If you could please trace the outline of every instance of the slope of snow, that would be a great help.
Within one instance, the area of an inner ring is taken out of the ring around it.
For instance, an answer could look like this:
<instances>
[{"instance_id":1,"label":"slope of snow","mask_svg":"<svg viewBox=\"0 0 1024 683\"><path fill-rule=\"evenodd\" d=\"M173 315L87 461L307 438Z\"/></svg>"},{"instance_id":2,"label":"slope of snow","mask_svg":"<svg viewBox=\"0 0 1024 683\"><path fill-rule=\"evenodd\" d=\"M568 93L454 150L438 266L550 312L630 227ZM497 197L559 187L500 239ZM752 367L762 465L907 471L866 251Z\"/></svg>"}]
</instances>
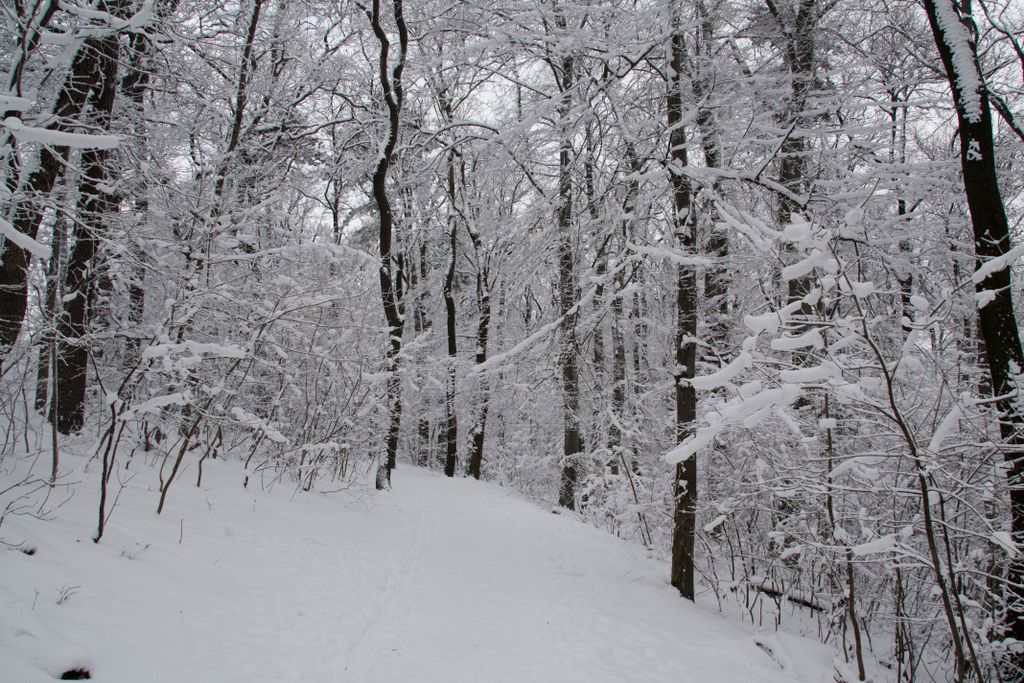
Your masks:
<instances>
[{"instance_id":1,"label":"slope of snow","mask_svg":"<svg viewBox=\"0 0 1024 683\"><path fill-rule=\"evenodd\" d=\"M67 477L82 483L52 492L48 520L9 514L0 528L0 540L36 549L33 555L0 547L0 682L49 682L71 668L88 668L94 680L110 682L347 681L560 681L780 682L829 680L830 657L824 648L793 638L798 656L770 657L741 626L680 599L666 582L667 567L636 548L564 515L554 515L500 487L404 467L395 472L395 490L383 493L298 493L287 483L263 491L258 480L243 490L238 464L213 461L204 466L203 488L196 488L193 469L176 482L163 516L155 515L157 474L137 461L101 544L94 544L96 468ZM788 660L819 658L811 675Z\"/></svg>"}]
</instances>

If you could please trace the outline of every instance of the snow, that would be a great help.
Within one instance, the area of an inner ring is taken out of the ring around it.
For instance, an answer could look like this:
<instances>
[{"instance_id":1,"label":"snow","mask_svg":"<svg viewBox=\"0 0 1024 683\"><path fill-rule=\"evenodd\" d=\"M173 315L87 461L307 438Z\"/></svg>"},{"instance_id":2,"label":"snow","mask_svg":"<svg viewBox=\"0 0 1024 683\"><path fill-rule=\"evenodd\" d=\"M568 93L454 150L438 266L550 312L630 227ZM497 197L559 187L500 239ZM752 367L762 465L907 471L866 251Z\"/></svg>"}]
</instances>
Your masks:
<instances>
[{"instance_id":1,"label":"snow","mask_svg":"<svg viewBox=\"0 0 1024 683\"><path fill-rule=\"evenodd\" d=\"M831 259L830 254L825 253L818 249L813 249L810 254L800 261L782 269L781 276L784 281L789 281L797 279L809 274L817 267L825 266Z\"/></svg>"},{"instance_id":2,"label":"snow","mask_svg":"<svg viewBox=\"0 0 1024 683\"><path fill-rule=\"evenodd\" d=\"M845 293L849 293L858 298L866 298L876 291L873 283L868 282L848 280L845 278L839 281L841 291Z\"/></svg>"},{"instance_id":3,"label":"snow","mask_svg":"<svg viewBox=\"0 0 1024 683\"><path fill-rule=\"evenodd\" d=\"M878 462L877 458L873 456L861 456L847 459L835 466L830 472L830 478L835 479L848 472L867 481L874 482L880 478L880 472L878 468L870 466Z\"/></svg>"},{"instance_id":4,"label":"snow","mask_svg":"<svg viewBox=\"0 0 1024 683\"><path fill-rule=\"evenodd\" d=\"M771 334L776 333L781 323L780 315L774 311L758 315L748 315L744 316L743 321L745 326L756 334L764 332Z\"/></svg>"},{"instance_id":5,"label":"snow","mask_svg":"<svg viewBox=\"0 0 1024 683\"><path fill-rule=\"evenodd\" d=\"M156 17L153 5L153 0L146 0L141 8L131 17L126 20L116 17L108 12L79 6L69 5L64 10L85 19L89 19L107 24L111 29L129 31L138 31L145 28L152 23ZM89 32L95 35L102 35L104 31L93 28Z\"/></svg>"},{"instance_id":6,"label":"snow","mask_svg":"<svg viewBox=\"0 0 1024 683\"><path fill-rule=\"evenodd\" d=\"M963 417L963 413L959 406L954 405L941 422L934 432L929 444L928 449L932 454L937 454L941 451L943 442L948 438L959 431L959 420Z\"/></svg>"},{"instance_id":7,"label":"snow","mask_svg":"<svg viewBox=\"0 0 1024 683\"><path fill-rule=\"evenodd\" d=\"M991 534L992 540L1011 556L1014 557L1018 554L1019 550L1010 533L1005 531L996 531Z\"/></svg>"},{"instance_id":8,"label":"snow","mask_svg":"<svg viewBox=\"0 0 1024 683\"><path fill-rule=\"evenodd\" d=\"M737 397L719 407L718 412L712 411L705 416L709 423L698 429L672 449L663 458L669 464L676 464L694 456L699 451L710 446L718 435L731 425L742 425L746 427L753 427L769 415L776 408L791 404L801 395L800 387L794 384L785 384L777 388L759 391L759 383L753 382L738 388Z\"/></svg>"},{"instance_id":9,"label":"snow","mask_svg":"<svg viewBox=\"0 0 1024 683\"><path fill-rule=\"evenodd\" d=\"M246 411L238 405L231 409L232 416L242 424L251 429L263 432L269 440L279 444L288 444L288 439L281 432L271 426L259 417Z\"/></svg>"},{"instance_id":10,"label":"snow","mask_svg":"<svg viewBox=\"0 0 1024 683\"><path fill-rule=\"evenodd\" d=\"M692 435L680 443L666 454L664 459L669 464L677 464L691 458L698 452L710 446L716 437L723 429L724 425L717 424L699 429Z\"/></svg>"},{"instance_id":11,"label":"snow","mask_svg":"<svg viewBox=\"0 0 1024 683\"><path fill-rule=\"evenodd\" d=\"M246 352L237 346L212 343L203 343L191 341L187 341L179 343L156 344L146 348L143 353L143 357L147 359L159 357L174 353L186 351L195 356L208 355L225 358L240 359L246 357Z\"/></svg>"},{"instance_id":12,"label":"snow","mask_svg":"<svg viewBox=\"0 0 1024 683\"><path fill-rule=\"evenodd\" d=\"M739 353L735 359L714 373L693 378L690 383L698 390L710 390L728 385L742 372L753 365L753 356L745 350Z\"/></svg>"},{"instance_id":13,"label":"snow","mask_svg":"<svg viewBox=\"0 0 1024 683\"><path fill-rule=\"evenodd\" d=\"M0 91L0 110L7 111L25 111L31 108L34 104L33 100L24 97L18 96L10 92Z\"/></svg>"},{"instance_id":14,"label":"snow","mask_svg":"<svg viewBox=\"0 0 1024 683\"><path fill-rule=\"evenodd\" d=\"M810 647L808 640L783 632L779 631L755 634L755 643L785 670L795 671L797 680L803 683L832 683L836 680L836 669L839 665L820 648ZM725 682L725 677L710 680Z\"/></svg>"},{"instance_id":15,"label":"snow","mask_svg":"<svg viewBox=\"0 0 1024 683\"><path fill-rule=\"evenodd\" d=\"M953 74L951 76L959 93L963 116L970 122L977 123L982 119L981 93L983 86L978 73L973 40L955 8L953 0L933 0L930 4L934 7L936 19L952 57Z\"/></svg>"},{"instance_id":16,"label":"snow","mask_svg":"<svg viewBox=\"0 0 1024 683\"><path fill-rule=\"evenodd\" d=\"M1011 248L1006 254L989 259L976 270L972 277L974 283L979 284L986 280L989 276L1006 268L1024 256L1024 244L1020 244L1015 247ZM979 305L980 309L984 305Z\"/></svg>"},{"instance_id":17,"label":"snow","mask_svg":"<svg viewBox=\"0 0 1024 683\"><path fill-rule=\"evenodd\" d=\"M759 650L753 634L725 617L682 600L667 583L667 564L569 515L553 515L501 487L401 466L394 474L394 491L375 495L358 487L335 493L298 492L294 485L254 477L244 490L239 464L212 459L204 465L203 488L196 488L194 469L183 473L162 516L155 516L157 473L137 456L123 476L134 474L120 496L102 543L92 544L98 469L82 470L86 458L67 456L65 481L81 482L52 492L48 508L53 519L9 515L0 529L2 540L36 550L32 556L4 546L0 554L0 681L48 682L70 668L85 667L101 682L260 681L316 683L322 681L510 681L632 681L766 683L829 680L828 648L787 635L786 657ZM57 605L61 591L74 594Z\"/></svg>"},{"instance_id":18,"label":"snow","mask_svg":"<svg viewBox=\"0 0 1024 683\"><path fill-rule=\"evenodd\" d=\"M883 553L895 551L898 547L896 539L896 534L888 534L883 536L851 548L853 555L857 557L861 557L867 555Z\"/></svg>"},{"instance_id":19,"label":"snow","mask_svg":"<svg viewBox=\"0 0 1024 683\"><path fill-rule=\"evenodd\" d=\"M842 380L842 370L834 363L826 361L820 365L811 367L780 371L779 376L781 381L789 383L812 383L821 382L829 380Z\"/></svg>"},{"instance_id":20,"label":"snow","mask_svg":"<svg viewBox=\"0 0 1024 683\"><path fill-rule=\"evenodd\" d=\"M982 309L995 300L997 292L993 290L981 290L983 291L976 292L974 296L977 309Z\"/></svg>"},{"instance_id":21,"label":"snow","mask_svg":"<svg viewBox=\"0 0 1024 683\"><path fill-rule=\"evenodd\" d=\"M702 256L695 256L669 248L663 247L653 247L643 246L632 243L627 243L627 248L636 253L656 258L663 259L681 266L688 267L709 267L714 263L710 258Z\"/></svg>"},{"instance_id":22,"label":"snow","mask_svg":"<svg viewBox=\"0 0 1024 683\"><path fill-rule=\"evenodd\" d=\"M781 337L772 339L770 345L773 350L782 351L790 351L803 348L812 348L819 349L823 347L823 339L817 329L811 329L803 334L796 336Z\"/></svg>"},{"instance_id":23,"label":"snow","mask_svg":"<svg viewBox=\"0 0 1024 683\"><path fill-rule=\"evenodd\" d=\"M125 417L126 419L134 415L139 415L149 413L158 414L162 408L172 405L183 405L187 404L189 397L184 393L178 392L168 394L159 396L152 398L137 406L133 407Z\"/></svg>"},{"instance_id":24,"label":"snow","mask_svg":"<svg viewBox=\"0 0 1024 683\"><path fill-rule=\"evenodd\" d=\"M707 533L711 533L716 529L728 519L728 515L720 515L713 520L713 521L709 523L704 525L703 530Z\"/></svg>"},{"instance_id":25,"label":"snow","mask_svg":"<svg viewBox=\"0 0 1024 683\"><path fill-rule=\"evenodd\" d=\"M822 289L815 288L802 298L791 302L777 311L772 311L759 315L746 315L743 320L745 326L756 334L764 332L775 334L782 323L787 322L791 317L805 306L816 306L822 296Z\"/></svg>"},{"instance_id":26,"label":"snow","mask_svg":"<svg viewBox=\"0 0 1024 683\"><path fill-rule=\"evenodd\" d=\"M18 117L10 116L3 120L3 126L12 132L19 143L29 143L33 142L53 146L63 146L84 149L114 149L122 142L120 137L113 135L104 135L72 133L25 125Z\"/></svg>"},{"instance_id":27,"label":"snow","mask_svg":"<svg viewBox=\"0 0 1024 683\"><path fill-rule=\"evenodd\" d=\"M782 233L782 238L795 243L800 243L804 242L810 238L812 233L813 225L801 216L794 215L790 224L786 225Z\"/></svg>"},{"instance_id":28,"label":"snow","mask_svg":"<svg viewBox=\"0 0 1024 683\"><path fill-rule=\"evenodd\" d=\"M0 233L5 239L10 241L25 251L40 259L48 259L50 254L50 248L38 242L34 239L16 229L13 225L0 217Z\"/></svg>"},{"instance_id":29,"label":"snow","mask_svg":"<svg viewBox=\"0 0 1024 683\"><path fill-rule=\"evenodd\" d=\"M858 206L847 211L844 218L844 221L847 226L853 227L857 227L861 226L864 220L864 210L862 206Z\"/></svg>"}]
</instances>

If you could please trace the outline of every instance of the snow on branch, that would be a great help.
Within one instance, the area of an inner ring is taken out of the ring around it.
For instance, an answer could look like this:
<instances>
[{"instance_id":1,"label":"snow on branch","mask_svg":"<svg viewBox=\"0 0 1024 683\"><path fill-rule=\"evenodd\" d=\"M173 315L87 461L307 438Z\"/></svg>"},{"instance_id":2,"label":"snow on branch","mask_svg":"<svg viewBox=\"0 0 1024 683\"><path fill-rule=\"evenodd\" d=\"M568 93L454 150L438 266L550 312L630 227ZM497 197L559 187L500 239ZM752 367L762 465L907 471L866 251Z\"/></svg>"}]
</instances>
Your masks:
<instances>
[{"instance_id":1,"label":"snow on branch","mask_svg":"<svg viewBox=\"0 0 1024 683\"><path fill-rule=\"evenodd\" d=\"M4 119L3 126L12 132L19 143L37 143L57 147L69 147L81 149L115 149L121 142L121 137L113 135L104 135L72 133L25 125L20 118L11 116Z\"/></svg>"},{"instance_id":2,"label":"snow on branch","mask_svg":"<svg viewBox=\"0 0 1024 683\"><path fill-rule=\"evenodd\" d=\"M10 223L0 217L0 234L7 240L36 257L44 260L49 258L50 254L50 250L48 246L39 243L38 241L19 231Z\"/></svg>"},{"instance_id":3,"label":"snow on branch","mask_svg":"<svg viewBox=\"0 0 1024 683\"><path fill-rule=\"evenodd\" d=\"M178 343L158 344L148 347L143 353L143 357L147 359L168 355L179 352L188 352L194 356L207 355L226 358L239 359L246 357L246 352L237 346L225 345L210 343L202 343L189 341Z\"/></svg>"},{"instance_id":4,"label":"snow on branch","mask_svg":"<svg viewBox=\"0 0 1024 683\"><path fill-rule=\"evenodd\" d=\"M774 407L782 408L793 403L801 393L800 387L794 384L785 384L777 388L767 389L745 398L741 390L740 395L724 404L717 413L707 414L708 423L667 453L663 459L669 464L676 464L689 458L713 443L714 439L729 426L741 424L750 428L769 414Z\"/></svg>"},{"instance_id":5,"label":"snow on branch","mask_svg":"<svg viewBox=\"0 0 1024 683\"><path fill-rule=\"evenodd\" d=\"M660 247L648 247L629 243L627 248L638 254L664 259L681 266L700 267L709 267L713 265L713 260L707 257L690 255L670 248Z\"/></svg>"},{"instance_id":6,"label":"snow on branch","mask_svg":"<svg viewBox=\"0 0 1024 683\"><path fill-rule=\"evenodd\" d=\"M245 427L263 432L266 437L271 441L280 444L288 444L288 439L279 431L257 416L244 410L243 408L236 406L231 409L232 416Z\"/></svg>"},{"instance_id":7,"label":"snow on branch","mask_svg":"<svg viewBox=\"0 0 1024 683\"><path fill-rule=\"evenodd\" d=\"M943 419L935 430L929 443L928 450L933 453L937 453L941 450L943 442L948 438L959 431L959 420L964 417L962 409L958 405L954 405L947 415Z\"/></svg>"},{"instance_id":8,"label":"snow on branch","mask_svg":"<svg viewBox=\"0 0 1024 683\"><path fill-rule=\"evenodd\" d=\"M950 52L954 74L953 74L961 105L963 117L972 123L979 123L982 117L982 99L983 85L979 77L973 40L952 0L933 0L932 5L935 11L935 16L942 33L943 39Z\"/></svg>"},{"instance_id":9,"label":"snow on branch","mask_svg":"<svg viewBox=\"0 0 1024 683\"><path fill-rule=\"evenodd\" d=\"M1005 269L1024 256L1024 244L1020 244L1011 249L1005 254L990 259L980 266L971 277L975 284L979 284L992 275Z\"/></svg>"},{"instance_id":10,"label":"snow on branch","mask_svg":"<svg viewBox=\"0 0 1024 683\"><path fill-rule=\"evenodd\" d=\"M691 385L700 390L710 390L728 385L743 371L752 366L753 358L749 352L743 351L728 364L712 374L696 377L691 380Z\"/></svg>"},{"instance_id":11,"label":"snow on branch","mask_svg":"<svg viewBox=\"0 0 1024 683\"><path fill-rule=\"evenodd\" d=\"M33 100L13 94L9 92L0 92L0 110L9 111L26 111L34 104Z\"/></svg>"},{"instance_id":12,"label":"snow on branch","mask_svg":"<svg viewBox=\"0 0 1024 683\"><path fill-rule=\"evenodd\" d=\"M817 329L811 329L805 333L797 336L789 336L776 338L771 340L770 345L773 350L780 351L791 351L804 348L810 348L819 349L823 348L824 343L820 333Z\"/></svg>"},{"instance_id":13,"label":"snow on branch","mask_svg":"<svg viewBox=\"0 0 1024 683\"><path fill-rule=\"evenodd\" d=\"M173 393L159 396L152 398L137 406L132 407L123 417L126 419L137 415L148 414L158 414L160 410L168 406L175 405L186 405L190 399L188 395L182 392L175 392Z\"/></svg>"},{"instance_id":14,"label":"snow on branch","mask_svg":"<svg viewBox=\"0 0 1024 683\"><path fill-rule=\"evenodd\" d=\"M809 274L817 267L824 267L832 261L830 254L825 253L818 249L814 249L807 257L796 263L782 269L781 276L784 281L791 281L805 276Z\"/></svg>"},{"instance_id":15,"label":"snow on branch","mask_svg":"<svg viewBox=\"0 0 1024 683\"><path fill-rule=\"evenodd\" d=\"M111 29L117 31L133 32L142 30L154 22L156 15L153 5L153 0L145 0L140 9L133 15L126 19L119 18L105 11L72 4L62 5L62 8L70 14L76 15L83 19L101 22ZM89 30L85 29L83 33Z\"/></svg>"}]
</instances>

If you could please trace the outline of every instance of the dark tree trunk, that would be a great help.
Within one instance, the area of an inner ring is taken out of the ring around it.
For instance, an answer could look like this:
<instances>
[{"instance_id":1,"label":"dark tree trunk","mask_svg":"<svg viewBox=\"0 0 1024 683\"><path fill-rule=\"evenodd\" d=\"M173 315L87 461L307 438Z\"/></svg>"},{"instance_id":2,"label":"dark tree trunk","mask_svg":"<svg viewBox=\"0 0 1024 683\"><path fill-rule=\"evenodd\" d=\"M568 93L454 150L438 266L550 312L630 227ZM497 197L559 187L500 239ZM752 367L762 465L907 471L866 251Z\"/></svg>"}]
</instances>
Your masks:
<instances>
[{"instance_id":1,"label":"dark tree trunk","mask_svg":"<svg viewBox=\"0 0 1024 683\"><path fill-rule=\"evenodd\" d=\"M35 169L28 178L12 210L11 221L15 229L35 240L44 214L45 201L51 193L68 160L69 151L67 147L40 146ZM0 362L17 339L27 308L29 253L9 240L5 240L0 267ZM95 86L103 40L90 38L85 40L73 59L71 68L60 91L53 109L53 120L47 127L52 130L66 130L80 115L91 90Z\"/></svg>"},{"instance_id":2,"label":"dark tree trunk","mask_svg":"<svg viewBox=\"0 0 1024 683\"><path fill-rule=\"evenodd\" d=\"M606 419L603 415L607 405L604 394L606 382L606 354L603 324L605 300L605 279L608 269L608 248L612 235L606 235L602 240L599 232L596 236L601 240L595 262L595 271L596 281L592 307L597 317L592 338L592 358L594 374L594 388L597 394L592 410L592 432L593 448L608 447L608 434L605 429ZM595 228L601 225L595 187L594 169L595 145L592 131L588 129L586 139L586 155L584 165L584 190L590 217ZM617 462L612 458L606 457L607 465L613 471L617 469Z\"/></svg>"},{"instance_id":3,"label":"dark tree trunk","mask_svg":"<svg viewBox=\"0 0 1024 683\"><path fill-rule=\"evenodd\" d=\"M619 454L612 450L612 430L617 428L609 423L608 417L609 403L606 395L607 367L604 323L604 310L606 298L606 283L609 261L609 248L615 235L613 227L602 237L603 228L596 193L594 172L596 149L593 131L588 128L586 140L587 148L584 166L584 189L592 225L598 229L596 236L600 241L595 261L596 281L592 307L596 315L592 344L592 359L594 375L594 387L596 394L592 409L592 438L594 442L592 448L605 450L603 458L610 474L619 473ZM621 432L616 439L616 445L621 443Z\"/></svg>"},{"instance_id":4,"label":"dark tree trunk","mask_svg":"<svg viewBox=\"0 0 1024 683\"><path fill-rule=\"evenodd\" d=\"M814 30L818 17L817 0L798 0L796 8L778 7L773 0L765 0L766 6L779 25L784 35L784 59L789 75L790 94L779 121L790 129L780 147L779 183L794 195L799 195L807 186L807 145L803 129L807 100L810 94L814 73ZM780 195L776 218L780 229L792 222L794 216L801 208L793 198ZM803 298L811 289L811 275L806 275L788 281L787 301L791 302ZM808 320L814 313L813 307L805 303L801 308L801 316ZM798 364L806 362L806 354L798 352L793 355ZM787 244L786 259L791 258L794 252Z\"/></svg>"},{"instance_id":5,"label":"dark tree trunk","mask_svg":"<svg viewBox=\"0 0 1024 683\"><path fill-rule=\"evenodd\" d=\"M563 453L559 492L559 506L575 510L575 496L580 454L583 448L579 416L579 385L576 342L576 317L575 307L577 302L574 243L572 225L573 211L572 153L571 126L569 120L571 114L575 61L572 56L563 56L556 68L561 94L558 112L561 138L559 157L559 206L557 214L557 223L559 231L558 252L559 267L560 343L560 360L563 406ZM564 18L559 17L559 28L565 28Z\"/></svg>"},{"instance_id":6,"label":"dark tree trunk","mask_svg":"<svg viewBox=\"0 0 1024 683\"><path fill-rule=\"evenodd\" d=\"M618 474L620 465L624 468L628 468L624 452L622 427L626 417L626 354L625 335L623 329L625 321L623 294L627 281L626 273L620 265L615 274L614 293L611 303L611 319L612 371L611 418L608 433L608 445L613 464L611 470L613 474ZM621 224L620 245L620 252L624 257L628 256L628 247L631 237L636 198L639 192L639 183L636 179L642 169L632 144L627 144L625 154L628 169L632 177L628 183L623 205L624 218Z\"/></svg>"},{"instance_id":7,"label":"dark tree trunk","mask_svg":"<svg viewBox=\"0 0 1024 683\"><path fill-rule=\"evenodd\" d=\"M373 195L378 210L380 263L379 276L383 307L389 335L386 357L386 369L388 376L386 387L389 417L386 438L385 460L378 478L378 488L382 487L382 478L390 487L391 471L396 468L401 421L401 383L399 367L404 321L403 299L401 291L402 260L393 253L394 216L387 191L387 178L393 155L398 141L403 94L402 74L404 70L408 46L408 34L404 18L402 0L393 0L394 15L399 37L398 61L389 74L390 42L381 22L380 11L380 0L373 0L369 16L372 28L379 42L378 75L388 112L388 124L387 136L372 178Z\"/></svg>"},{"instance_id":8,"label":"dark tree trunk","mask_svg":"<svg viewBox=\"0 0 1024 683\"><path fill-rule=\"evenodd\" d=\"M485 373L480 373L478 380L480 384L475 419L471 435L472 436L468 466L468 474L476 479L480 479L484 454L485 434L489 403L488 379ZM479 367L487 360L487 352L491 314L491 308L489 275L487 267L481 264L478 268L476 282L479 317L477 332L477 344L475 361ZM478 233L470 232L477 254L478 261L483 258L480 247L480 238Z\"/></svg>"},{"instance_id":9,"label":"dark tree trunk","mask_svg":"<svg viewBox=\"0 0 1024 683\"><path fill-rule=\"evenodd\" d=\"M117 201L105 188L108 177L108 163L111 153L109 149L90 149L82 153L82 173L79 185L78 220L74 225L69 241L71 246L64 274L63 311L57 322L55 395L51 399L50 418L62 434L78 432L84 423L88 362L90 350L86 338L90 330L90 318L97 288L98 250L106 232L105 225L116 211ZM96 47L98 81L89 99L94 119L92 123L101 130L109 130L117 91L119 39L116 35L101 40Z\"/></svg>"},{"instance_id":10,"label":"dark tree trunk","mask_svg":"<svg viewBox=\"0 0 1024 683\"><path fill-rule=\"evenodd\" d=\"M925 7L934 38L949 80L957 112L963 180L974 233L974 244L978 267L1007 254L1011 247L1008 222L997 179L990 103L984 79L978 63L973 22L970 17L961 15L959 5L949 0L925 0ZM1024 368L1024 355L1014 314L1010 266L1008 262L976 283L976 291L993 298L979 312L980 329L991 382L991 394L999 399L995 403L1004 450L1009 488L1011 529L1016 543L1024 543L1024 457L1020 454L1024 441L1024 420L1014 375ZM1010 559L1006 584L1009 588L1007 623L1009 635L1021 643L1024 639L1024 559ZM1024 669L1024 652L1013 655L1018 676Z\"/></svg>"},{"instance_id":11,"label":"dark tree trunk","mask_svg":"<svg viewBox=\"0 0 1024 683\"><path fill-rule=\"evenodd\" d=\"M453 477L456 471L457 459L457 419L455 402L456 380L457 335L456 322L456 310L453 289L456 270L457 252L457 223L455 217L456 190L455 183L455 165L454 153L450 151L448 161L448 178L447 189L452 208L448 224L450 240L449 264L444 283L444 297L446 312L446 330L448 359L446 383L446 413L445 436L446 449L445 472L446 476ZM447 115L450 121L450 110Z\"/></svg>"},{"instance_id":12,"label":"dark tree trunk","mask_svg":"<svg viewBox=\"0 0 1024 683\"><path fill-rule=\"evenodd\" d=\"M612 419L609 426L608 437L608 445L612 461L611 470L613 474L619 474L619 466L624 460L622 426L625 419L626 352L623 331L623 305L621 295L616 294L611 302L612 383L611 396L611 407ZM616 283L617 288L624 285L623 278L619 277Z\"/></svg>"},{"instance_id":13,"label":"dark tree trunk","mask_svg":"<svg viewBox=\"0 0 1024 683\"><path fill-rule=\"evenodd\" d=\"M909 238L899 241L899 250L906 263L901 265L901 270L896 273L900 292L901 318L901 328L904 333L911 332L914 313L910 300L913 293L914 278L910 263L913 257L913 246ZM887 112L892 124L889 159L891 163L906 164L906 125L908 104L898 107L894 106ZM904 229L907 212L906 200L901 196L896 200L896 211L900 221L900 229ZM888 94L892 103L905 102L907 98L896 90L890 90Z\"/></svg>"},{"instance_id":14,"label":"dark tree trunk","mask_svg":"<svg viewBox=\"0 0 1024 683\"><path fill-rule=\"evenodd\" d=\"M672 76L667 84L667 121L669 129L669 153L672 169L670 175L673 206L673 228L677 244L684 253L694 253L696 246L695 223L692 216L690 183L683 171L688 164L685 131L683 124L682 82L685 45L679 22L678 7L673 5L673 34L671 44L671 66ZM691 434L696 416L696 394L691 382L694 376L696 361L697 303L697 280L695 268L690 265L677 265L675 380L676 438L680 443ZM672 548L671 583L684 598L694 600L694 557L697 487L697 464L695 455L677 464L673 486L675 503Z\"/></svg>"},{"instance_id":15,"label":"dark tree trunk","mask_svg":"<svg viewBox=\"0 0 1024 683\"><path fill-rule=\"evenodd\" d=\"M638 391L647 377L647 352L646 343L648 332L647 314L648 310L645 293L642 291L633 293L630 315L633 322L634 343L632 349L632 362L635 381Z\"/></svg>"},{"instance_id":16,"label":"dark tree trunk","mask_svg":"<svg viewBox=\"0 0 1024 683\"><path fill-rule=\"evenodd\" d=\"M425 303L428 297L428 286L430 271L428 248L426 242L422 242L419 247L418 262L410 265L409 272L409 295L412 299L412 316L414 337L431 332L434 320L427 314ZM416 405L418 412L416 431L417 436L416 461L421 466L428 467L433 460L436 443L432 436L431 414L432 412L430 394L423 389Z\"/></svg>"}]
</instances>

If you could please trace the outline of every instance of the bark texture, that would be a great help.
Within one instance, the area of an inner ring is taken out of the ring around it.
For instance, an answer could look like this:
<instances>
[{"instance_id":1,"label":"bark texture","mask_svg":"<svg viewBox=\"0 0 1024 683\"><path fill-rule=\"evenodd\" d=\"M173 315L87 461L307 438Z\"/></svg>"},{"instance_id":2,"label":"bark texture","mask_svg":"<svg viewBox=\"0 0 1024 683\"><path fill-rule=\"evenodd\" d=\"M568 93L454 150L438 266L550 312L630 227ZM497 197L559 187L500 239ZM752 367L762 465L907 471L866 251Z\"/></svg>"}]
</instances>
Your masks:
<instances>
[{"instance_id":1,"label":"bark texture","mask_svg":"<svg viewBox=\"0 0 1024 683\"><path fill-rule=\"evenodd\" d=\"M68 161L69 151L67 147L39 146L35 168L19 189L10 219L15 229L29 237L35 239L44 216L47 200L51 194ZM4 358L19 336L27 306L29 253L11 241L5 240L0 265L0 361ZM104 40L90 37L84 41L75 56L52 110L52 122L46 127L51 130L67 131L75 125L97 81Z\"/></svg>"},{"instance_id":2,"label":"bark texture","mask_svg":"<svg viewBox=\"0 0 1024 683\"><path fill-rule=\"evenodd\" d=\"M404 323L403 299L401 290L402 260L393 253L394 216L387 190L388 174L399 136L403 95L402 74L404 70L409 38L404 18L402 0L393 0L393 10L399 38L398 58L393 68L389 67L390 41L381 21L380 0L374 0L369 15L371 26L380 46L378 62L378 77L388 112L386 139L372 177L373 196L378 210L380 267L379 276L382 301L389 336L386 354L386 388L389 417L385 443L385 461L383 465L383 478L389 487L391 472L396 466L401 420L401 382L399 371ZM381 488L382 477L378 475L378 488Z\"/></svg>"},{"instance_id":3,"label":"bark texture","mask_svg":"<svg viewBox=\"0 0 1024 683\"><path fill-rule=\"evenodd\" d=\"M90 349L88 339L99 275L98 250L108 231L106 225L116 212L117 200L107 189L111 149L89 149L82 153L82 174L79 185L78 221L73 224L67 263L64 270L63 309L57 320L55 391L50 403L51 419L62 434L78 432L84 424L88 364ZM98 80L88 100L92 114L91 123L100 130L109 130L118 87L119 38L115 35L101 39L96 47L97 73Z\"/></svg>"},{"instance_id":4,"label":"bark texture","mask_svg":"<svg viewBox=\"0 0 1024 683\"><path fill-rule=\"evenodd\" d=\"M670 181L673 205L673 226L677 247L685 253L693 253L696 248L695 224L692 214L691 185L684 171L687 165L687 143L683 121L682 83L685 47L677 6L673 5L673 34L671 42L671 76L667 85L667 120L669 132ZM697 320L697 274L693 265L677 265L676 282L675 387L676 439L680 443L691 434L696 416L696 393L691 381L695 375ZM676 465L673 487L675 502L673 524L671 583L684 598L694 600L694 550L697 492L697 458L693 456Z\"/></svg>"},{"instance_id":5,"label":"bark texture","mask_svg":"<svg viewBox=\"0 0 1024 683\"><path fill-rule=\"evenodd\" d=\"M990 102L983 75L979 67L975 40L976 30L969 15L961 15L959 5L951 0L925 0L924 4L935 41L951 86L959 125L960 154L964 186L972 223L975 252L979 269L991 260L1005 256L1011 249L1009 226L997 178ZM1009 488L1011 526L1015 542L1024 542L1024 457L1021 453L1024 442L1024 419L1016 377L1024 368L1024 356L1013 308L1010 263L976 282L976 291L993 298L979 312L980 335L984 348L1003 444ZM1024 643L1024 560L1019 558L1010 560L1007 574L1008 598L1007 628L1011 637ZM1024 670L1024 653L1017 653L1013 662L1019 673Z\"/></svg>"}]
</instances>

